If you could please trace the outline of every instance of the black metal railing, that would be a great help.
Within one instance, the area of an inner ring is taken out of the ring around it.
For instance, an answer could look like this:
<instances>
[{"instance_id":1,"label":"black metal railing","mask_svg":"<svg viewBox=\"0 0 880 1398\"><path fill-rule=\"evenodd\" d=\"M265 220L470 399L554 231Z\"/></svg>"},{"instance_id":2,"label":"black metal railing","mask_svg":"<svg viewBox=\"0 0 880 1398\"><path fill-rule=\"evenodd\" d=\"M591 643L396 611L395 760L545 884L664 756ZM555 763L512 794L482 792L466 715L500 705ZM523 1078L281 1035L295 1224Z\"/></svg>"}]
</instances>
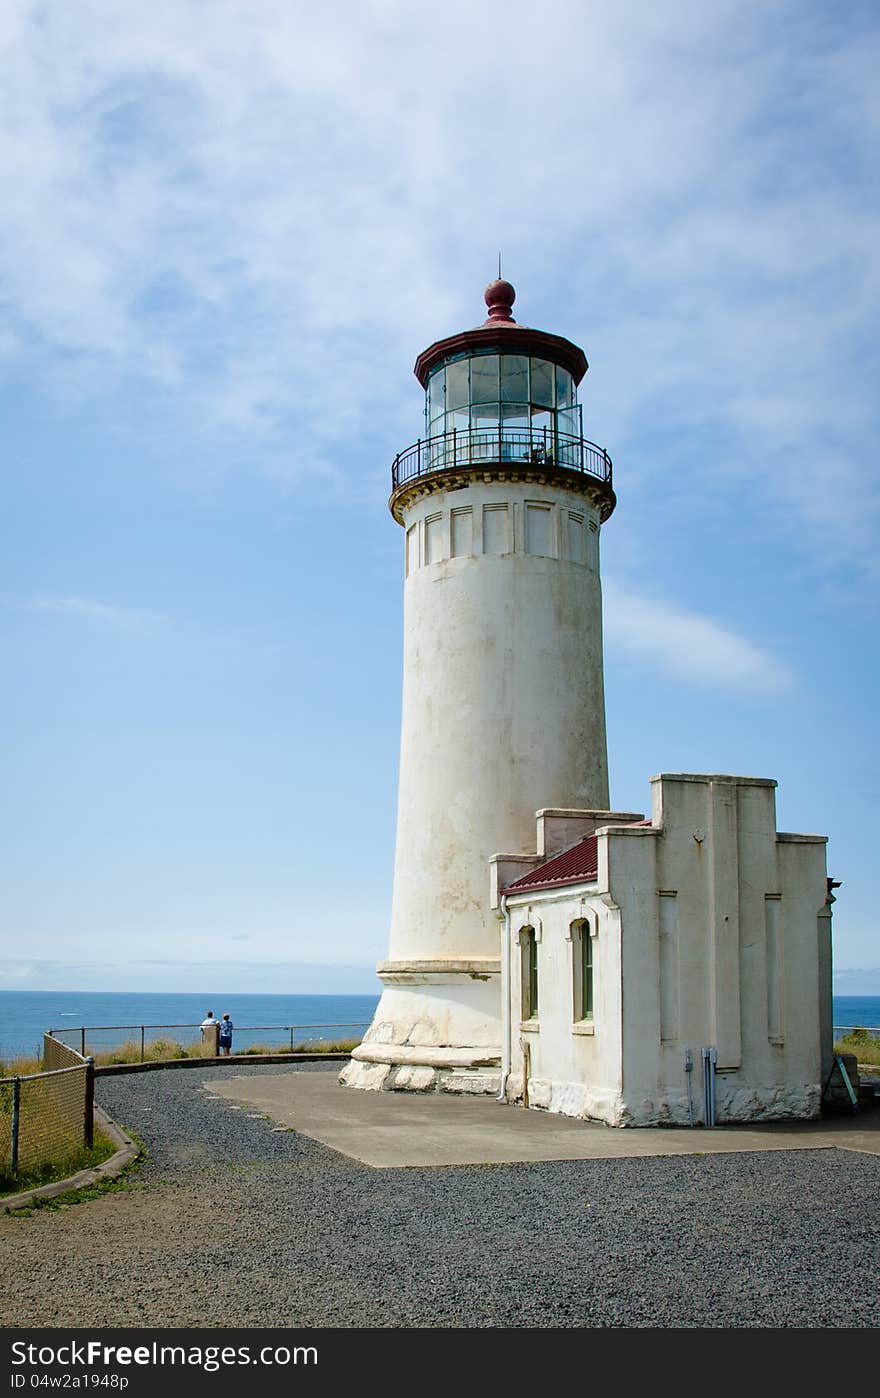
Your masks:
<instances>
[{"instance_id":1,"label":"black metal railing","mask_svg":"<svg viewBox=\"0 0 880 1398\"><path fill-rule=\"evenodd\" d=\"M612 483L612 462L606 450L583 438L559 432L550 427L536 428L511 428L499 423L498 427L454 429L418 442L396 456L392 466L392 485L394 490L413 479L431 472L460 468L527 464L540 468L559 468L592 476L610 487Z\"/></svg>"},{"instance_id":2,"label":"black metal railing","mask_svg":"<svg viewBox=\"0 0 880 1398\"><path fill-rule=\"evenodd\" d=\"M174 1024L73 1026L48 1030L48 1037L68 1046L66 1041L72 1039L81 1054L101 1055L116 1052L125 1054L125 1061L143 1061L152 1056L176 1056L201 1046L214 1052L221 1021L215 1020L210 1027L193 1023ZM246 1025L234 1023L233 1034L237 1053L254 1044L254 1035L268 1050L293 1052L295 1046L336 1040L361 1039L370 1022L366 1020L348 1022L310 1023L275 1025ZM330 1035L330 1030L350 1032Z\"/></svg>"}]
</instances>

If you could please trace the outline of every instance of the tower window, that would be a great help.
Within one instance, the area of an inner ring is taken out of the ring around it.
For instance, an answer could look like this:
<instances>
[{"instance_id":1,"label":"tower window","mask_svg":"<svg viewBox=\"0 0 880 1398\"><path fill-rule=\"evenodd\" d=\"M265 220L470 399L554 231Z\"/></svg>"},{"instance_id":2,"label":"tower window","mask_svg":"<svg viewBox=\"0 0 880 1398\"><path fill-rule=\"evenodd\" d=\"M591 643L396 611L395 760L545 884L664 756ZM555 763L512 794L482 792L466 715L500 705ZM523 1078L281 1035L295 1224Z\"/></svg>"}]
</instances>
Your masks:
<instances>
[{"instance_id":1,"label":"tower window","mask_svg":"<svg viewBox=\"0 0 880 1398\"><path fill-rule=\"evenodd\" d=\"M571 561L580 564L585 563L586 559L585 553L584 520L582 515L569 512L568 517L568 556Z\"/></svg>"},{"instance_id":2,"label":"tower window","mask_svg":"<svg viewBox=\"0 0 880 1398\"><path fill-rule=\"evenodd\" d=\"M552 545L552 514L550 505L525 503L525 541L526 553L551 557L554 551Z\"/></svg>"},{"instance_id":3,"label":"tower window","mask_svg":"<svg viewBox=\"0 0 880 1398\"><path fill-rule=\"evenodd\" d=\"M510 551L510 532L508 507L506 503L497 505L483 505L483 554L503 554Z\"/></svg>"},{"instance_id":4,"label":"tower window","mask_svg":"<svg viewBox=\"0 0 880 1398\"><path fill-rule=\"evenodd\" d=\"M418 530L416 525L412 525L407 531L406 536L406 576L409 576L418 566Z\"/></svg>"},{"instance_id":5,"label":"tower window","mask_svg":"<svg viewBox=\"0 0 880 1398\"><path fill-rule=\"evenodd\" d=\"M454 508L451 513L451 551L452 557L468 556L473 553L473 513L471 507Z\"/></svg>"},{"instance_id":6,"label":"tower window","mask_svg":"<svg viewBox=\"0 0 880 1398\"><path fill-rule=\"evenodd\" d=\"M591 567L598 571L599 565L599 537L598 526L594 520L589 521L588 542L588 562Z\"/></svg>"},{"instance_id":7,"label":"tower window","mask_svg":"<svg viewBox=\"0 0 880 1398\"><path fill-rule=\"evenodd\" d=\"M425 561L427 565L441 560L443 556L443 542L442 538L443 520L441 513L426 517L425 522Z\"/></svg>"}]
</instances>

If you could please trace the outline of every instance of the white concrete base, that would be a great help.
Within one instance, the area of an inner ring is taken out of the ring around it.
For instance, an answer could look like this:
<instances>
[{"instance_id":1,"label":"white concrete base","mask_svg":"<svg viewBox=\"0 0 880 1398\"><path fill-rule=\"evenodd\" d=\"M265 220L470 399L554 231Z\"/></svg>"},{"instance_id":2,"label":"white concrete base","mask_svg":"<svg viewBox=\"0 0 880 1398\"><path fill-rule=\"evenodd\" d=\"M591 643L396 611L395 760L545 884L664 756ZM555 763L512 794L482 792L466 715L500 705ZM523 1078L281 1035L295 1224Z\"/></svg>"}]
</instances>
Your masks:
<instances>
[{"instance_id":1,"label":"white concrete base","mask_svg":"<svg viewBox=\"0 0 880 1398\"><path fill-rule=\"evenodd\" d=\"M768 1087L745 1087L732 1084L728 1090L721 1081L716 1086L716 1119L718 1123L747 1122L759 1120L816 1120L821 1116L821 1089L819 1084L783 1085Z\"/></svg>"},{"instance_id":2,"label":"white concrete base","mask_svg":"<svg viewBox=\"0 0 880 1398\"><path fill-rule=\"evenodd\" d=\"M672 1094L653 1097L623 1097L611 1090L594 1089L577 1082L559 1083L537 1078L529 1078L529 1106L579 1119L602 1122L610 1126L623 1127L704 1126L703 1102L695 1096L692 1121L686 1094ZM818 1084L751 1088L716 1081L716 1124L738 1124L759 1121L816 1120L820 1118L821 1092ZM507 1081L505 1094L509 1102L522 1102L522 1075L511 1074Z\"/></svg>"},{"instance_id":3,"label":"white concrete base","mask_svg":"<svg viewBox=\"0 0 880 1398\"><path fill-rule=\"evenodd\" d=\"M356 1087L362 1090L377 1091L382 1089L391 1071L390 1064L372 1064L362 1063L351 1060L340 1073L339 1082L343 1085Z\"/></svg>"},{"instance_id":4,"label":"white concrete base","mask_svg":"<svg viewBox=\"0 0 880 1398\"><path fill-rule=\"evenodd\" d=\"M439 1091L447 1094L472 1096L483 1095L497 1096L501 1088L500 1056L494 1061L499 1065L494 1072L490 1063L484 1069L455 1067L450 1068L404 1063L371 1062L353 1058L338 1075L340 1084L365 1090L405 1091L422 1093Z\"/></svg>"},{"instance_id":5,"label":"white concrete base","mask_svg":"<svg viewBox=\"0 0 880 1398\"><path fill-rule=\"evenodd\" d=\"M591 1088L579 1082L557 1083L529 1077L529 1106L579 1119L600 1122L613 1126L624 1125L625 1108L619 1094L610 1089ZM505 1094L509 1102L521 1102L523 1095L522 1073L510 1075L507 1081Z\"/></svg>"},{"instance_id":6,"label":"white concrete base","mask_svg":"<svg viewBox=\"0 0 880 1398\"><path fill-rule=\"evenodd\" d=\"M496 1072L487 1071L455 1069L439 1074L438 1089L444 1093L470 1096L485 1095L499 1096L501 1081L500 1065Z\"/></svg>"},{"instance_id":7,"label":"white concrete base","mask_svg":"<svg viewBox=\"0 0 880 1398\"><path fill-rule=\"evenodd\" d=\"M387 983L371 1026L338 1080L344 1085L369 1090L497 1094L500 1089L500 996L497 963L424 962L415 967L412 963L383 963L379 973Z\"/></svg>"},{"instance_id":8,"label":"white concrete base","mask_svg":"<svg viewBox=\"0 0 880 1398\"><path fill-rule=\"evenodd\" d=\"M352 1052L353 1059L366 1063L384 1063L392 1065L427 1066L437 1069L447 1068L460 1069L495 1066L500 1063L500 1046L432 1047L404 1045L369 1044L364 1043Z\"/></svg>"},{"instance_id":9,"label":"white concrete base","mask_svg":"<svg viewBox=\"0 0 880 1398\"><path fill-rule=\"evenodd\" d=\"M385 986L371 1026L364 1038L363 1045L415 1045L434 1048L467 1046L496 1048L501 1041L500 977L497 970L474 972L445 969L429 972L426 961L418 972L392 969L392 963L382 963L380 974Z\"/></svg>"}]
</instances>

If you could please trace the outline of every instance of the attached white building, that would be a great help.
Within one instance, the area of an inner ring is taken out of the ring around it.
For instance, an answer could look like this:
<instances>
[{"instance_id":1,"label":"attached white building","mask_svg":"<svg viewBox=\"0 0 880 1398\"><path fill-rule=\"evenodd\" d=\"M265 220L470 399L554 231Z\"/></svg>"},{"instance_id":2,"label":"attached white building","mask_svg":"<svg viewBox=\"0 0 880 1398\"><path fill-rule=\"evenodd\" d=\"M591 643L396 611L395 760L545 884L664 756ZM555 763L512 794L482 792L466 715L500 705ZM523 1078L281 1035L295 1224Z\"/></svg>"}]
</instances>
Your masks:
<instances>
[{"instance_id":1,"label":"attached white building","mask_svg":"<svg viewBox=\"0 0 880 1398\"><path fill-rule=\"evenodd\" d=\"M831 931L824 837L776 832L774 781L747 777L669 773L653 779L653 811L649 821L602 812L542 811L534 866L524 873L521 854L493 859L491 900L502 915L505 1016L501 1063L506 1097L533 1106L619 1125L689 1124L818 1117L822 1087L831 1069Z\"/></svg>"}]
</instances>

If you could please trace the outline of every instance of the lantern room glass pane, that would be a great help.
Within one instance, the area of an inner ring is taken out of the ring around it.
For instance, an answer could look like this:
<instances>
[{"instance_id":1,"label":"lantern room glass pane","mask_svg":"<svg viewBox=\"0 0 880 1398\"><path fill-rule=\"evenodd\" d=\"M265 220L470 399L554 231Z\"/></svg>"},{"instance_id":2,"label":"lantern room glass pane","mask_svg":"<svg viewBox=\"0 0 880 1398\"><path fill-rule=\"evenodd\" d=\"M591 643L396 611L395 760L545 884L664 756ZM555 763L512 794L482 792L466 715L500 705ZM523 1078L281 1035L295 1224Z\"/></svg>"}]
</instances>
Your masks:
<instances>
[{"instance_id":1,"label":"lantern room glass pane","mask_svg":"<svg viewBox=\"0 0 880 1398\"><path fill-rule=\"evenodd\" d=\"M532 404L550 408L555 407L554 374L554 365L543 360L531 359L531 389L530 400Z\"/></svg>"},{"instance_id":2,"label":"lantern room glass pane","mask_svg":"<svg viewBox=\"0 0 880 1398\"><path fill-rule=\"evenodd\" d=\"M429 421L433 423L445 410L445 369L441 367L436 373L431 376L428 386L428 411Z\"/></svg>"},{"instance_id":3,"label":"lantern room glass pane","mask_svg":"<svg viewBox=\"0 0 880 1398\"><path fill-rule=\"evenodd\" d=\"M499 422L500 405L496 402L490 403L473 403L471 409L471 423L473 427L483 428L497 426Z\"/></svg>"},{"instance_id":4,"label":"lantern room glass pane","mask_svg":"<svg viewBox=\"0 0 880 1398\"><path fill-rule=\"evenodd\" d=\"M562 409L568 408L575 403L574 387L572 376L565 370L556 365L556 407Z\"/></svg>"},{"instance_id":5,"label":"lantern room glass pane","mask_svg":"<svg viewBox=\"0 0 880 1398\"><path fill-rule=\"evenodd\" d=\"M451 410L468 406L468 360L461 360L446 366L446 409Z\"/></svg>"},{"instance_id":6,"label":"lantern room glass pane","mask_svg":"<svg viewBox=\"0 0 880 1398\"><path fill-rule=\"evenodd\" d=\"M502 403L501 408L502 420L505 429L510 428L527 430L529 426L529 408L526 402L518 403Z\"/></svg>"},{"instance_id":7,"label":"lantern room glass pane","mask_svg":"<svg viewBox=\"0 0 880 1398\"><path fill-rule=\"evenodd\" d=\"M499 355L488 355L475 358L471 361L471 404L497 403L499 399Z\"/></svg>"},{"instance_id":8,"label":"lantern room glass pane","mask_svg":"<svg viewBox=\"0 0 880 1398\"><path fill-rule=\"evenodd\" d=\"M511 402L516 403L527 402L529 397L528 385L529 367L528 357L522 356L516 356L506 355L501 357L501 402Z\"/></svg>"},{"instance_id":9,"label":"lantern room glass pane","mask_svg":"<svg viewBox=\"0 0 880 1398\"><path fill-rule=\"evenodd\" d=\"M455 430L460 439L449 455L462 462L490 453L512 459L529 459L535 444L559 465L578 466L576 442L582 430L576 387L569 371L549 361L521 354L479 353L443 363L430 374L426 387L426 435L434 441ZM468 431L478 434L470 441ZM504 440L499 448L499 431Z\"/></svg>"}]
</instances>

